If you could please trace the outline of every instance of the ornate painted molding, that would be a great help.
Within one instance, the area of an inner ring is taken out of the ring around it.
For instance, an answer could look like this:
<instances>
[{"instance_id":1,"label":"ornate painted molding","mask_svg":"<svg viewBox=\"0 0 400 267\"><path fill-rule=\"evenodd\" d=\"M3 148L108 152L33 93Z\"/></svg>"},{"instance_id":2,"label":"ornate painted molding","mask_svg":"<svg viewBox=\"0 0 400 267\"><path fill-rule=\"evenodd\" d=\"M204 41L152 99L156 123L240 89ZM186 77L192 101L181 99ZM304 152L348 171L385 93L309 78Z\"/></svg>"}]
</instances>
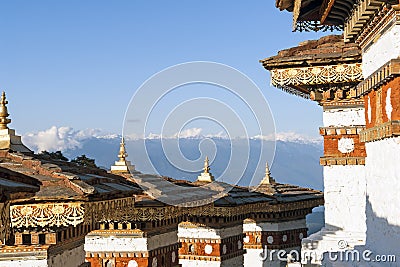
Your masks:
<instances>
[{"instance_id":1,"label":"ornate painted molding","mask_svg":"<svg viewBox=\"0 0 400 267\"><path fill-rule=\"evenodd\" d=\"M323 106L323 111L328 110L333 108L334 109L342 107L364 107L364 99L355 98L356 94L356 90L352 89L347 95L349 98L337 100L335 100L321 101L321 105Z\"/></svg>"},{"instance_id":2,"label":"ornate painted molding","mask_svg":"<svg viewBox=\"0 0 400 267\"><path fill-rule=\"evenodd\" d=\"M381 35L394 24L398 21L398 14L395 10L390 7L386 6L382 6L382 7L365 26L357 36L355 39L355 43L359 44L362 49L367 49L371 44L375 42L378 34Z\"/></svg>"},{"instance_id":3,"label":"ornate painted molding","mask_svg":"<svg viewBox=\"0 0 400 267\"><path fill-rule=\"evenodd\" d=\"M97 222L114 221L128 221L130 216L128 215L135 212L136 208L134 208L135 198L133 197L129 197L125 198L116 199L101 201L93 202L89 202L85 203L86 216L85 217L85 223Z\"/></svg>"},{"instance_id":4,"label":"ornate painted molding","mask_svg":"<svg viewBox=\"0 0 400 267\"><path fill-rule=\"evenodd\" d=\"M197 207L187 208L171 206L159 207L130 207L126 209L107 209L103 204L103 208L93 206L86 209L95 211L93 218L96 222L107 221L123 221L127 222L131 221L153 221L170 219L174 218L178 218L182 216L193 216L200 217L205 216L228 217L243 215L248 214L251 210L251 213L279 212L284 211L311 208L322 204L324 199L315 199L289 203L281 203L277 204L263 203L258 203L238 206L236 207L216 207L213 205L209 205ZM88 214L88 220L90 217Z\"/></svg>"},{"instance_id":5,"label":"ornate painted molding","mask_svg":"<svg viewBox=\"0 0 400 267\"><path fill-rule=\"evenodd\" d=\"M362 30L368 23L373 16L380 10L385 3L385 1L381 0L365 0L363 1L358 1L356 6L353 10L351 15L344 25L344 38L345 42L349 42L359 34Z\"/></svg>"},{"instance_id":6,"label":"ornate painted molding","mask_svg":"<svg viewBox=\"0 0 400 267\"><path fill-rule=\"evenodd\" d=\"M362 82L358 84L356 88L358 97L366 94L372 90L374 89L378 89L379 87L395 78L395 77L400 75L400 59L392 59L372 74Z\"/></svg>"},{"instance_id":7,"label":"ornate painted molding","mask_svg":"<svg viewBox=\"0 0 400 267\"><path fill-rule=\"evenodd\" d=\"M76 226L84 221L84 217L85 211L84 206L82 202L72 202L71 203L41 204L12 205L10 208L11 218L11 223L13 228L28 227L36 227L67 226L71 225Z\"/></svg>"},{"instance_id":8,"label":"ornate painted molding","mask_svg":"<svg viewBox=\"0 0 400 267\"><path fill-rule=\"evenodd\" d=\"M216 207L213 205L200 206L200 207L185 208L170 206L155 208L157 207L139 207L129 210L129 212L120 217L115 213L108 218L102 217L106 220L113 220L117 221L121 220L130 221L143 221L160 220L174 218L185 215L199 217L205 216L226 217L245 215L252 213L280 212L284 211L304 209L311 208L322 204L324 199L309 199L311 200L300 201L292 203L286 203L272 204L264 202L265 203L259 203L243 205L235 207Z\"/></svg>"},{"instance_id":9,"label":"ornate painted molding","mask_svg":"<svg viewBox=\"0 0 400 267\"><path fill-rule=\"evenodd\" d=\"M320 135L324 136L329 135L353 135L358 134L363 130L365 129L365 126L348 126L344 127L321 127L319 128L320 132Z\"/></svg>"},{"instance_id":10,"label":"ornate painted molding","mask_svg":"<svg viewBox=\"0 0 400 267\"><path fill-rule=\"evenodd\" d=\"M13 228L76 226L81 223L104 222L115 221L113 222L154 221L165 220L174 218L178 218L185 215L198 217L205 216L228 217L244 215L251 213L280 212L285 211L311 208L323 204L323 198L310 199L289 203L271 204L267 202L243 205L235 207L217 207L211 205L189 208L171 206L159 207L134 207L134 197L124 198L104 201L92 202L79 202L48 204L37 204L15 205L10 206L11 222Z\"/></svg>"},{"instance_id":11,"label":"ornate painted molding","mask_svg":"<svg viewBox=\"0 0 400 267\"><path fill-rule=\"evenodd\" d=\"M59 203L34 204L16 205L12 205L10 209L12 228L30 227L43 227L76 226L82 223L89 223L103 221L111 221L115 218L123 219L134 210L134 197L130 197L128 198L114 199L110 200L93 202L81 202Z\"/></svg>"},{"instance_id":12,"label":"ornate painted molding","mask_svg":"<svg viewBox=\"0 0 400 267\"><path fill-rule=\"evenodd\" d=\"M322 24L318 21L306 21L296 20L298 21L294 21L293 27L293 31L302 32L316 32L320 31L324 32L331 31L329 32L338 31L342 31L344 26L340 25L326 25Z\"/></svg>"},{"instance_id":13,"label":"ornate painted molding","mask_svg":"<svg viewBox=\"0 0 400 267\"><path fill-rule=\"evenodd\" d=\"M277 87L284 88L295 86L314 85L332 84L355 83L363 80L361 65L361 63L353 63L351 64L329 65L325 66L303 67L271 70L271 84Z\"/></svg>"},{"instance_id":14,"label":"ornate painted molding","mask_svg":"<svg viewBox=\"0 0 400 267\"><path fill-rule=\"evenodd\" d=\"M400 121L390 121L377 126L376 126L372 128L361 131L360 136L361 143L362 142L368 142L375 141L390 137L399 136L400 136Z\"/></svg>"},{"instance_id":15,"label":"ornate painted molding","mask_svg":"<svg viewBox=\"0 0 400 267\"><path fill-rule=\"evenodd\" d=\"M301 240L307 236L307 228L300 227L302 228L288 229L289 230L266 231L249 231L245 232L246 237L244 239L244 249L263 249L266 245L270 249L280 249L287 248L292 247L290 248L296 247L301 245ZM294 237L293 240L289 237Z\"/></svg>"}]
</instances>

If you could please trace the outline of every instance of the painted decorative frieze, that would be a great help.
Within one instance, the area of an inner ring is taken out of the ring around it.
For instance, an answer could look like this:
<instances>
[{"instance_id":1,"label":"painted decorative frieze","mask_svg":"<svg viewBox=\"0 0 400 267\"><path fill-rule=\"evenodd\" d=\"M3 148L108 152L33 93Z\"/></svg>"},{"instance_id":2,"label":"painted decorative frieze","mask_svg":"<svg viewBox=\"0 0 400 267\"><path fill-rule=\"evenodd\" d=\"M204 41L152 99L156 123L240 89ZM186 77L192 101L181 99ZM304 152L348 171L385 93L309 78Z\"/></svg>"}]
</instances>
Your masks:
<instances>
[{"instance_id":1,"label":"painted decorative frieze","mask_svg":"<svg viewBox=\"0 0 400 267\"><path fill-rule=\"evenodd\" d=\"M29 227L47 227L56 226L58 227L71 225L76 226L84 221L85 210L82 202L74 202L70 203L62 203L52 204L48 203L44 204L16 205L12 205L10 208L12 228Z\"/></svg>"},{"instance_id":2,"label":"painted decorative frieze","mask_svg":"<svg viewBox=\"0 0 400 267\"><path fill-rule=\"evenodd\" d=\"M336 84L353 82L357 82L362 80L362 76L361 63L354 63L352 64L328 65L322 66L306 67L302 67L282 69L275 69L271 70L271 81L272 85L279 87L287 86L292 85L309 85L332 84Z\"/></svg>"}]
</instances>

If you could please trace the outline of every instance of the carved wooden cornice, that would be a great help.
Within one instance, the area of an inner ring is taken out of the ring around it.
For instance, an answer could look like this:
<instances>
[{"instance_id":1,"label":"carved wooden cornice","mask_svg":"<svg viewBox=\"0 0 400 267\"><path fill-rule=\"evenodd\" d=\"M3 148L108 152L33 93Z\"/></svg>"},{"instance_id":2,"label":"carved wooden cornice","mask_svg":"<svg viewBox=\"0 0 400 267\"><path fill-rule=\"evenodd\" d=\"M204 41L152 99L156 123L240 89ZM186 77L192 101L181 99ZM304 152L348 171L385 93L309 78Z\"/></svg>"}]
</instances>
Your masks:
<instances>
[{"instance_id":1,"label":"carved wooden cornice","mask_svg":"<svg viewBox=\"0 0 400 267\"><path fill-rule=\"evenodd\" d=\"M345 99L322 101L320 103L323 107L324 112L326 110L339 108L344 107L348 108L353 107L364 107L364 99L355 98L356 96L356 92L355 88L351 88L348 93L345 95L346 97Z\"/></svg>"},{"instance_id":2,"label":"carved wooden cornice","mask_svg":"<svg viewBox=\"0 0 400 267\"><path fill-rule=\"evenodd\" d=\"M322 194L320 195L311 195L309 198L302 201L273 204L263 202L232 207L217 207L212 204L198 207L186 208L172 206L156 207L134 207L134 198L127 198L95 202L73 202L69 203L12 205L10 209L12 227L17 228L40 227L48 227L75 226L81 223L86 223L110 221L120 221L124 222L133 221L140 222L165 220L187 216L201 217L206 216L222 217L245 216L252 214L271 212L273 213L312 208L323 204Z\"/></svg>"},{"instance_id":3,"label":"carved wooden cornice","mask_svg":"<svg viewBox=\"0 0 400 267\"><path fill-rule=\"evenodd\" d=\"M384 138L399 136L400 136L400 121L390 121L380 125L361 131L360 136L360 141L363 142L370 142L380 140Z\"/></svg>"},{"instance_id":4,"label":"carved wooden cornice","mask_svg":"<svg viewBox=\"0 0 400 267\"><path fill-rule=\"evenodd\" d=\"M355 8L353 8L352 13L344 24L344 36L345 42L349 42L353 40L362 30L368 23L375 14L377 12L385 5L387 1L379 0L366 0L362 1L358 1L358 2Z\"/></svg>"},{"instance_id":5,"label":"carved wooden cornice","mask_svg":"<svg viewBox=\"0 0 400 267\"><path fill-rule=\"evenodd\" d=\"M344 127L320 127L320 135L324 136L327 135L351 135L358 134L363 130L365 129L365 126L348 126Z\"/></svg>"},{"instance_id":6,"label":"carved wooden cornice","mask_svg":"<svg viewBox=\"0 0 400 267\"><path fill-rule=\"evenodd\" d=\"M298 95L308 97L310 92L305 89L301 89L304 87L316 87L326 85L357 83L363 80L361 65L361 63L351 63L349 64L331 65L308 67L301 67L281 69L275 69L271 70L271 83L272 85Z\"/></svg>"},{"instance_id":7,"label":"carved wooden cornice","mask_svg":"<svg viewBox=\"0 0 400 267\"><path fill-rule=\"evenodd\" d=\"M366 49L377 40L377 36L382 34L393 25L398 22L398 16L399 12L397 12L392 8L388 6L384 5L373 17L365 26L360 32L354 39L355 43L359 44L359 46L365 50Z\"/></svg>"},{"instance_id":8,"label":"carved wooden cornice","mask_svg":"<svg viewBox=\"0 0 400 267\"><path fill-rule=\"evenodd\" d=\"M366 94L372 90L377 89L383 85L384 84L390 81L395 78L395 77L400 75L400 59L392 59L372 74L362 82L356 86L357 94L357 96L361 96Z\"/></svg>"},{"instance_id":9,"label":"carved wooden cornice","mask_svg":"<svg viewBox=\"0 0 400 267\"><path fill-rule=\"evenodd\" d=\"M320 160L320 165L324 166L339 165L365 165L365 157L321 157Z\"/></svg>"}]
</instances>

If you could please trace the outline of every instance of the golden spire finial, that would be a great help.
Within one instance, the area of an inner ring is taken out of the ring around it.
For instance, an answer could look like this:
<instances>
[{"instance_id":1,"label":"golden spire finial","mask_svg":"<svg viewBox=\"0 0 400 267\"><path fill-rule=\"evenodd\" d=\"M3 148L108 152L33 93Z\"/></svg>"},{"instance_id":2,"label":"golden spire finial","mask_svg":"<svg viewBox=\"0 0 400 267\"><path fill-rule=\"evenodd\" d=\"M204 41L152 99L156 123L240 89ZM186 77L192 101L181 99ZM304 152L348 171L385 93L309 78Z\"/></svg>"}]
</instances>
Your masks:
<instances>
[{"instance_id":1,"label":"golden spire finial","mask_svg":"<svg viewBox=\"0 0 400 267\"><path fill-rule=\"evenodd\" d=\"M128 155L125 150L125 147L124 138L122 137L120 145L120 148L118 156L121 162L126 160L126 158Z\"/></svg>"},{"instance_id":2,"label":"golden spire finial","mask_svg":"<svg viewBox=\"0 0 400 267\"><path fill-rule=\"evenodd\" d=\"M9 116L7 108L8 101L6 99L6 95L4 91L3 91L1 96L0 103L0 129L8 129L7 124L11 123L11 119L6 118Z\"/></svg>"},{"instance_id":3,"label":"golden spire finial","mask_svg":"<svg viewBox=\"0 0 400 267\"><path fill-rule=\"evenodd\" d=\"M203 168L204 173L209 173L210 169L209 164L209 160L207 155L204 162L204 170Z\"/></svg>"},{"instance_id":4,"label":"golden spire finial","mask_svg":"<svg viewBox=\"0 0 400 267\"><path fill-rule=\"evenodd\" d=\"M265 175L262 181L261 180L261 184L270 184L271 182L271 173L269 167L268 162L266 162Z\"/></svg>"}]
</instances>

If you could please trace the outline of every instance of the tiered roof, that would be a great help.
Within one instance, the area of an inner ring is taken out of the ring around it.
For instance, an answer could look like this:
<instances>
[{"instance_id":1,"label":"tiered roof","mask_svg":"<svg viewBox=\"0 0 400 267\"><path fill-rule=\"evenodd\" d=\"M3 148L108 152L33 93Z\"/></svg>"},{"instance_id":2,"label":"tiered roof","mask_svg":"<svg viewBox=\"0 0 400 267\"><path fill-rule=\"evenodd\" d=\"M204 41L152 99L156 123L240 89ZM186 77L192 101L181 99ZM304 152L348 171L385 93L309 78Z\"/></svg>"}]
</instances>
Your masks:
<instances>
[{"instance_id":1,"label":"tiered roof","mask_svg":"<svg viewBox=\"0 0 400 267\"><path fill-rule=\"evenodd\" d=\"M22 189L28 191L33 194L13 200L16 202L29 202L58 201L73 200L106 199L118 197L131 196L134 194L140 194L142 191L138 185L131 182L120 176L107 173L105 170L87 167L82 167L74 163L51 159L40 155L0 151L0 171L5 177L0 182L3 181L3 190L7 193L17 192Z\"/></svg>"},{"instance_id":2,"label":"tiered roof","mask_svg":"<svg viewBox=\"0 0 400 267\"><path fill-rule=\"evenodd\" d=\"M398 0L366 0L362 1L356 0L276 0L276 7L282 10L286 10L293 13L293 26L294 30L303 31L336 30L343 29L345 33L345 42L350 41L357 37L365 26L372 23L372 21L376 15L391 5L397 5L399 4Z\"/></svg>"},{"instance_id":3,"label":"tiered roof","mask_svg":"<svg viewBox=\"0 0 400 267\"><path fill-rule=\"evenodd\" d=\"M312 92L318 91L323 92L335 87L345 88L348 87L353 87L362 80L361 59L361 52L359 48L356 44L348 43L343 43L343 36L339 35L329 35L316 40L302 42L298 46L280 51L274 56L260 60L264 68L271 72L271 84L288 92L308 98Z\"/></svg>"},{"instance_id":4,"label":"tiered roof","mask_svg":"<svg viewBox=\"0 0 400 267\"><path fill-rule=\"evenodd\" d=\"M260 61L267 70L278 69L292 67L306 67L352 63L361 63L361 52L358 46L352 43L346 44L343 41L343 35L328 35L316 40L309 40L302 42L297 46L279 51L277 55L260 60Z\"/></svg>"}]
</instances>

